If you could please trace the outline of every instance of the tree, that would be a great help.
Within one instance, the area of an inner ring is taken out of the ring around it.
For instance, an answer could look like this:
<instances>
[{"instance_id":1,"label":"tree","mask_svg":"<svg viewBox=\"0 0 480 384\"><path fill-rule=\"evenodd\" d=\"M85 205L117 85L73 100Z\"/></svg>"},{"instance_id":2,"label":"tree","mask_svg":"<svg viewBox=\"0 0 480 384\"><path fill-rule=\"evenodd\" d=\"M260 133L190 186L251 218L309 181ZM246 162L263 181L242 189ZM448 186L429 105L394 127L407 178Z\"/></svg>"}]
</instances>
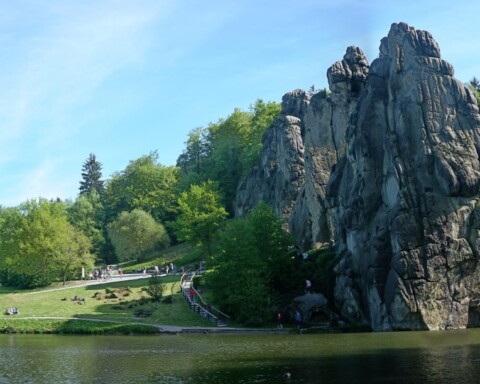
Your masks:
<instances>
[{"instance_id":1,"label":"tree","mask_svg":"<svg viewBox=\"0 0 480 384\"><path fill-rule=\"evenodd\" d=\"M70 225L65 227L61 234L63 237L62 247L60 255L57 259L57 266L59 270L59 273L64 285L68 279L80 277L82 268L91 269L94 267L94 255L91 254L91 244L90 240L81 230Z\"/></svg>"},{"instance_id":2,"label":"tree","mask_svg":"<svg viewBox=\"0 0 480 384\"><path fill-rule=\"evenodd\" d=\"M177 166L181 169L184 174L194 173L198 174L202 174L204 170L204 162L207 155L207 145L205 137L206 131L201 128L197 128L188 133L188 139L186 143L186 149L182 153L177 160Z\"/></svg>"},{"instance_id":3,"label":"tree","mask_svg":"<svg viewBox=\"0 0 480 384\"><path fill-rule=\"evenodd\" d=\"M164 223L173 219L176 211L176 188L178 181L179 169L176 167L164 167L158 163L158 156L157 152L152 152L148 155L143 156L138 159L131 161L123 171L115 173L107 183L106 187L104 200L106 211L106 221L111 222L120 212L127 211L131 211L138 208L152 215L155 220Z\"/></svg>"},{"instance_id":4,"label":"tree","mask_svg":"<svg viewBox=\"0 0 480 384\"><path fill-rule=\"evenodd\" d=\"M272 319L280 292L282 281L289 277L284 272L291 263L289 255L289 248L294 244L291 236L283 230L282 223L271 208L262 203L255 208L248 216L238 218L230 222L220 234L218 249L209 261L211 272L207 276L207 281L211 286L214 299L226 312L232 314L236 320L251 325L259 325Z\"/></svg>"},{"instance_id":5,"label":"tree","mask_svg":"<svg viewBox=\"0 0 480 384\"><path fill-rule=\"evenodd\" d=\"M473 91L474 92L478 103L480 104L480 80L475 77L473 77L470 81L469 83L470 87Z\"/></svg>"},{"instance_id":6,"label":"tree","mask_svg":"<svg viewBox=\"0 0 480 384\"><path fill-rule=\"evenodd\" d=\"M150 297L150 299L155 305L156 308L158 304L162 299L164 290L164 286L161 282L161 278L157 276L155 276L150 278L148 284L146 288L146 292Z\"/></svg>"},{"instance_id":7,"label":"tree","mask_svg":"<svg viewBox=\"0 0 480 384\"><path fill-rule=\"evenodd\" d=\"M95 155L92 152L84 163L82 169L82 174L81 172L82 179L80 182L80 194L90 193L94 190L100 195L102 195L104 188L104 182L105 181L101 180L102 176L102 163L98 162Z\"/></svg>"},{"instance_id":8,"label":"tree","mask_svg":"<svg viewBox=\"0 0 480 384\"><path fill-rule=\"evenodd\" d=\"M272 102L266 103L258 99L248 112L237 109L228 117L210 125L206 129L198 128L192 131L189 135L186 148L177 160L177 164L181 169L183 177L181 184L182 190L187 190L190 184L199 184L207 180L213 180L217 182L222 198L222 202L229 213L233 216L233 204L237 187L240 181L248 172L258 162L262 148L262 136L280 112L280 104Z\"/></svg>"},{"instance_id":9,"label":"tree","mask_svg":"<svg viewBox=\"0 0 480 384\"><path fill-rule=\"evenodd\" d=\"M15 265L18 261L20 252L19 247L18 232L22 225L25 218L18 208L0 208L0 282L5 285L16 285L11 283L14 279L15 273Z\"/></svg>"},{"instance_id":10,"label":"tree","mask_svg":"<svg viewBox=\"0 0 480 384\"><path fill-rule=\"evenodd\" d=\"M67 212L68 218L70 223L81 230L89 239L92 246L91 253L99 256L102 252L105 246L105 238L104 229L105 223L103 203L101 203L100 196L94 188L92 191L88 193L80 194L73 204L67 207Z\"/></svg>"},{"instance_id":11,"label":"tree","mask_svg":"<svg viewBox=\"0 0 480 384\"><path fill-rule=\"evenodd\" d=\"M252 124L251 132L242 152L242 178L258 163L263 148L262 139L265 132L279 115L281 110L281 106L279 103L271 102L266 103L260 99L255 102L255 104L250 108L253 113L251 125Z\"/></svg>"},{"instance_id":12,"label":"tree","mask_svg":"<svg viewBox=\"0 0 480 384\"><path fill-rule=\"evenodd\" d=\"M183 192L178 199L178 206L179 214L174 225L176 231L177 237L181 240L187 241L203 248L209 256L212 252L213 236L228 215L226 211L220 204L220 198L213 182L208 181L198 185L191 185L189 191Z\"/></svg>"},{"instance_id":13,"label":"tree","mask_svg":"<svg viewBox=\"0 0 480 384\"><path fill-rule=\"evenodd\" d=\"M139 209L135 209L130 212L122 212L117 219L108 225L108 234L114 247L116 253L120 261L135 260L141 261L146 257L148 253L156 249L169 245L169 238L162 224L156 222L150 214Z\"/></svg>"},{"instance_id":14,"label":"tree","mask_svg":"<svg viewBox=\"0 0 480 384\"><path fill-rule=\"evenodd\" d=\"M65 212L66 208L65 203L54 201L40 200L29 201L16 208L18 212L8 211L3 217L1 225L0 242L6 253L2 258L2 267L7 267L7 271L1 274L2 284L31 288L47 286L59 278L65 279L75 273L79 273L81 265L93 266L93 259L89 252L90 243L86 237L69 223Z\"/></svg>"},{"instance_id":15,"label":"tree","mask_svg":"<svg viewBox=\"0 0 480 384\"><path fill-rule=\"evenodd\" d=\"M474 77L470 80L469 84L478 92L480 91L480 80L479 80L475 77Z\"/></svg>"}]
</instances>

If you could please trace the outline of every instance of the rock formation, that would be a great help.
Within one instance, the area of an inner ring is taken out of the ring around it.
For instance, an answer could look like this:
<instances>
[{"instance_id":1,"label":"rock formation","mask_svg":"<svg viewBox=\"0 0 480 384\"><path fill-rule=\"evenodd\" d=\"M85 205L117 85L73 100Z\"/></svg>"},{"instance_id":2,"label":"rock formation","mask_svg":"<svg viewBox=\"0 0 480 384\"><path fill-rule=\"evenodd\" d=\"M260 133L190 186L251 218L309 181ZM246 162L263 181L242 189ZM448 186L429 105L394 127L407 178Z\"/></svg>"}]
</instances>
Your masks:
<instances>
[{"instance_id":1,"label":"rock formation","mask_svg":"<svg viewBox=\"0 0 480 384\"><path fill-rule=\"evenodd\" d=\"M237 189L235 209L236 216L240 216L249 211L261 201L268 202L279 214L288 219L290 232L295 235L302 247L308 249L316 244L329 242L332 236L325 204L325 189L330 176L331 168L345 152L345 133L351 113L355 110L357 100L363 89L368 71L368 63L364 54L359 48L349 47L342 61L334 64L327 72L331 92L322 91L310 97L302 90L296 90L283 96L281 114L263 137L263 150L259 164L250 172Z\"/></svg>"},{"instance_id":2,"label":"rock formation","mask_svg":"<svg viewBox=\"0 0 480 384\"><path fill-rule=\"evenodd\" d=\"M389 34L380 44L380 57L372 62L365 88L347 134L348 150L345 161L335 171L330 180L329 195L335 220L335 237L339 262L336 268L335 302L343 315L351 319L367 320L373 329L432 329L461 328L467 326L469 302L476 295L480 269L478 265L478 202L480 166L478 158L480 122L475 98L465 86L453 77L453 68L440 58L439 47L428 32L418 31L403 23L393 25Z\"/></svg>"},{"instance_id":3,"label":"rock formation","mask_svg":"<svg viewBox=\"0 0 480 384\"><path fill-rule=\"evenodd\" d=\"M264 136L261 162L243 181L238 190L235 213L244 214L262 199L288 220L288 227L303 248L327 242L334 244L336 254L334 307L347 320L369 324L373 330L462 328L479 325L480 279L480 211L478 207L480 196L480 118L475 97L467 87L453 77L453 66L441 59L438 45L428 32L416 30L404 23L393 24L389 33L381 42L379 57L369 65L360 48L349 47L342 61L335 63L327 73L331 93L321 92L310 97L298 90L284 96L281 115Z\"/></svg>"},{"instance_id":4,"label":"rock formation","mask_svg":"<svg viewBox=\"0 0 480 384\"><path fill-rule=\"evenodd\" d=\"M309 104L309 98L304 91L298 90L287 94L283 97L281 114L264 135L263 139L264 147L259 165L250 171L237 190L236 197L235 211L237 216L248 212L261 201L267 202L280 214L284 217L290 217L299 191L305 182L304 149L302 136L303 126L301 118Z\"/></svg>"}]
</instances>

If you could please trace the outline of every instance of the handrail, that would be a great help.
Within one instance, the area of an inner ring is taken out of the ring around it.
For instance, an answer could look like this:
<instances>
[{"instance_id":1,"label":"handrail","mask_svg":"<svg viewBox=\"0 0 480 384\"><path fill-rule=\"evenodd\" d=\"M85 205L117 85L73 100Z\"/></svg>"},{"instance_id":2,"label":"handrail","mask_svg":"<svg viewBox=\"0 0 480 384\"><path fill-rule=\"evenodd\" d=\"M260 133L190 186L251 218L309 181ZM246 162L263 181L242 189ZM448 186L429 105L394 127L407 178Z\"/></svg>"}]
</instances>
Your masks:
<instances>
[{"instance_id":1,"label":"handrail","mask_svg":"<svg viewBox=\"0 0 480 384\"><path fill-rule=\"evenodd\" d=\"M193 286L193 279L198 272L199 271L194 271L196 272L184 273L181 278L181 285L182 287L187 280L186 279L187 275L191 275L189 281L191 284L189 289L194 291L197 298L197 301L193 303L192 302L186 292L182 289L182 292L187 301L192 305L190 306L196 305L198 313L201 307L206 314L208 319L210 315L211 316L217 319L221 317L223 321L228 322L231 317L224 313L217 308L213 306L207 304L197 290Z\"/></svg>"}]
</instances>

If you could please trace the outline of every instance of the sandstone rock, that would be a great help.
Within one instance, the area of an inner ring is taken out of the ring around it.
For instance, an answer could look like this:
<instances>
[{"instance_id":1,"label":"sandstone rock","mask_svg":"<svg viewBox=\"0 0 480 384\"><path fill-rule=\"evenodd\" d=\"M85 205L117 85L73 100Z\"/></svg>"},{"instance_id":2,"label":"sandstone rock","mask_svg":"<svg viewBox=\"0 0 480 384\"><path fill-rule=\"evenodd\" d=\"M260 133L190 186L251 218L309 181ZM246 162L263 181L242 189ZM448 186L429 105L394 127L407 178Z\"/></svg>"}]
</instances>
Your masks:
<instances>
[{"instance_id":1,"label":"sandstone rock","mask_svg":"<svg viewBox=\"0 0 480 384\"><path fill-rule=\"evenodd\" d=\"M480 276L478 261L478 199L480 188L479 139L480 123L476 101L467 88L454 78L451 65L443 61L437 44L428 32L418 31L403 23L392 25L389 35L381 41L380 57L372 63L365 87L346 137L348 150L345 161L338 166L331 178L327 193L334 219L335 237L339 259L336 270L335 302L343 316L352 319L366 319L374 330L464 328L468 325L470 299L478 296L477 282Z\"/></svg>"},{"instance_id":2,"label":"sandstone rock","mask_svg":"<svg viewBox=\"0 0 480 384\"><path fill-rule=\"evenodd\" d=\"M309 324L329 322L330 318L330 311L328 307L328 302L324 295L317 293L307 294L300 296L296 297L293 302L293 308L299 310L302 316L302 322Z\"/></svg>"},{"instance_id":3,"label":"sandstone rock","mask_svg":"<svg viewBox=\"0 0 480 384\"><path fill-rule=\"evenodd\" d=\"M368 63L364 54L358 47L348 47L343 60L334 64L327 72L332 92L321 91L310 98L304 91L298 90L288 93L283 97L281 114L265 134L263 138L263 150L259 164L253 169L241 183L237 190L234 215L239 216L251 211L260 201L266 202L288 221L288 229L295 237L301 247L307 249L320 244L330 242L333 235L329 216L325 206L325 188L329 179L332 167L345 152L345 134L351 114L355 109L358 97L364 86L368 71Z\"/></svg>"},{"instance_id":4,"label":"sandstone rock","mask_svg":"<svg viewBox=\"0 0 480 384\"><path fill-rule=\"evenodd\" d=\"M342 61L336 63L329 68L327 72L331 93L322 92L313 96L309 106L305 111L303 118L305 130L304 140L305 144L305 183L297 198L292 214L289 218L289 228L291 232L299 241L300 247L308 249L333 240L333 230L329 213L326 206L325 192L332 168L345 153L345 137L351 116L356 109L358 98L364 87L368 71L368 62L364 54L359 48L351 46L347 50Z\"/></svg>"},{"instance_id":5,"label":"sandstone rock","mask_svg":"<svg viewBox=\"0 0 480 384\"><path fill-rule=\"evenodd\" d=\"M333 64L327 72L330 91L323 91L311 97L299 90L284 95L281 114L264 136L261 160L239 186L235 208L237 216L245 213L264 200L288 221L288 228L302 248L314 247L327 242L334 244L336 252L334 306L345 319L370 326L375 330L461 328L480 325L480 289L477 284L480 279L480 117L476 99L470 90L453 76L453 67L441 58L439 46L428 32L418 30L404 23L392 24L389 34L381 41L379 57L369 65L360 48L349 47L342 61Z\"/></svg>"},{"instance_id":6,"label":"sandstone rock","mask_svg":"<svg viewBox=\"0 0 480 384\"><path fill-rule=\"evenodd\" d=\"M302 134L303 126L301 118L310 101L308 96L304 91L298 90L285 94L282 101L282 110L280 115L265 134L263 138L263 149L260 162L246 177L237 189L235 207L235 212L237 216L248 212L252 209L261 201L268 203L280 214L286 217L290 216L298 194L304 183L305 174L304 165L304 147Z\"/></svg>"}]
</instances>

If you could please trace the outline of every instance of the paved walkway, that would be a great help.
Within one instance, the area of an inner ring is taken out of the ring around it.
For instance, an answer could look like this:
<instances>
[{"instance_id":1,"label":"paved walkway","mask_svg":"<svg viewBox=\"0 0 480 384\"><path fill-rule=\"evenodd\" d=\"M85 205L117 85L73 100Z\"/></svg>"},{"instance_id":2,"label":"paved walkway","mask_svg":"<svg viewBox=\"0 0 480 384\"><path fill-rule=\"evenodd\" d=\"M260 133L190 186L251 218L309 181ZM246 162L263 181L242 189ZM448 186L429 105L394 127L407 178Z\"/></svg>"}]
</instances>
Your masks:
<instances>
[{"instance_id":1,"label":"paved walkway","mask_svg":"<svg viewBox=\"0 0 480 384\"><path fill-rule=\"evenodd\" d=\"M141 274L129 274L121 276L116 275L111 277L107 279L91 280L86 280L82 281L77 284L48 289L44 289L36 291L25 293L27 295L31 294L35 294L54 291L64 290L76 288L84 286L88 286L95 285L111 283L125 281L142 279L146 278L150 278L152 276L149 274L145 275ZM158 276L162 277L168 276L164 274Z\"/></svg>"}]
</instances>

